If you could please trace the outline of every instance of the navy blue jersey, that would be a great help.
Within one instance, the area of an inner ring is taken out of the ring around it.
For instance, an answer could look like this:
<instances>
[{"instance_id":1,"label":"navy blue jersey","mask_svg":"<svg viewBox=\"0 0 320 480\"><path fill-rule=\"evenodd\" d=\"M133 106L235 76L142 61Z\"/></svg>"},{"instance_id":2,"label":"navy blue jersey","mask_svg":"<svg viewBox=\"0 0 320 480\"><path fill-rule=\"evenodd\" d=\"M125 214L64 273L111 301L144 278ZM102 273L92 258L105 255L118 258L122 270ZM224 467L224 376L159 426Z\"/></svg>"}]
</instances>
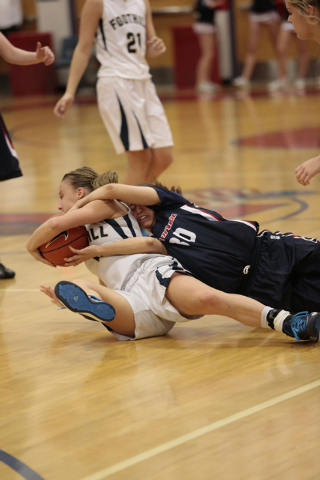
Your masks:
<instances>
[{"instance_id":1,"label":"navy blue jersey","mask_svg":"<svg viewBox=\"0 0 320 480\"><path fill-rule=\"evenodd\" d=\"M152 229L153 235L164 243L168 253L175 258L198 279L215 288L228 293L238 293L241 289L246 280L252 260L256 242L256 237L259 226L257 222L230 220L226 219L216 212L198 207L179 194L162 188L154 187L161 201L160 205L148 206L155 211L156 221Z\"/></svg>"}]
</instances>

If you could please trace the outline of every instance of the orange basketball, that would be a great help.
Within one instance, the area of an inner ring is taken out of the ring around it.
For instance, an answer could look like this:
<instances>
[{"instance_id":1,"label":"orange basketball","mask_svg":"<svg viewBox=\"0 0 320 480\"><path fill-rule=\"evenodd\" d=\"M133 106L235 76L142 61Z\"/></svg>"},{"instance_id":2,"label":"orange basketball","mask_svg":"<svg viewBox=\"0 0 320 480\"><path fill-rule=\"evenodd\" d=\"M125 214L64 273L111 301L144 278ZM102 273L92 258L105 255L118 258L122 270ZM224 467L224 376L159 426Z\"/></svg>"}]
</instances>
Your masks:
<instances>
[{"instance_id":1,"label":"orange basketball","mask_svg":"<svg viewBox=\"0 0 320 480\"><path fill-rule=\"evenodd\" d=\"M87 232L84 226L80 226L66 230L62 232L47 243L39 247L41 253L45 259L58 266L65 266L65 258L73 257L73 252L69 249L70 245L76 249L80 249L84 248L88 245L88 241Z\"/></svg>"}]
</instances>

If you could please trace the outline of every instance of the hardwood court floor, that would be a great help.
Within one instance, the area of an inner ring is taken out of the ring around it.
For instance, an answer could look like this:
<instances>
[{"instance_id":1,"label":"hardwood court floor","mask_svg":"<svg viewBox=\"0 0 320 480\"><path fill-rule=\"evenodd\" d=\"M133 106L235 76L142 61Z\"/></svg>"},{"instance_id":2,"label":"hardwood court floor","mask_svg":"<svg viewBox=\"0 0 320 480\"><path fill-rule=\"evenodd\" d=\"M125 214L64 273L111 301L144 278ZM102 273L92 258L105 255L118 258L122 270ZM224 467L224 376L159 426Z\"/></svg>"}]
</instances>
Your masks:
<instances>
[{"instance_id":1,"label":"hardwood court floor","mask_svg":"<svg viewBox=\"0 0 320 480\"><path fill-rule=\"evenodd\" d=\"M24 174L22 178L0 183L0 251L2 262L18 273L13 281L0 281L0 480L26 479L31 480L142 480L268 480L315 480L320 478L318 421L320 413L320 373L319 344L298 343L275 332L249 328L223 317L209 317L177 326L165 337L118 343L101 325L89 322L66 311L58 311L39 290L39 284L53 285L60 279L93 278L82 265L74 269L52 269L35 261L25 250L26 240L37 224L56 210L58 202L57 188L64 172L87 164L99 171L115 169L123 176L125 156L116 157L92 97L80 99L63 121L52 115L55 98L1 99L1 110L18 152ZM212 98L195 99L189 92L179 98L169 96L164 103L175 141L175 163L160 178L166 185L179 184L186 195L197 204L217 210L227 217L259 220L262 229L289 231L311 237L320 237L319 193L320 176L306 189L295 182L294 167L320 152L320 96L315 92L305 96L288 95L275 98L259 95L237 98L232 92Z\"/></svg>"}]
</instances>

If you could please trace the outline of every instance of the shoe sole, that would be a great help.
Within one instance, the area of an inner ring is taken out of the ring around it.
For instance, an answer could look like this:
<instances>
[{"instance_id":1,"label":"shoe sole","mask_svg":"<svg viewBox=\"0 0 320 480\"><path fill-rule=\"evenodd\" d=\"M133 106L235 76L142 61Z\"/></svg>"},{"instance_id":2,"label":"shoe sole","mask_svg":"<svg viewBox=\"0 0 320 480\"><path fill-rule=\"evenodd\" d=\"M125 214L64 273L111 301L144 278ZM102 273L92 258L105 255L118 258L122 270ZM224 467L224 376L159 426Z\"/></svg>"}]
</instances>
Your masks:
<instances>
[{"instance_id":1,"label":"shoe sole","mask_svg":"<svg viewBox=\"0 0 320 480\"><path fill-rule=\"evenodd\" d=\"M306 330L309 335L309 341L316 342L320 341L319 340L320 320L320 314L318 313L312 312L314 313L311 313L306 326Z\"/></svg>"},{"instance_id":2,"label":"shoe sole","mask_svg":"<svg viewBox=\"0 0 320 480\"><path fill-rule=\"evenodd\" d=\"M82 314L84 317L94 321L107 322L112 321L115 317L115 310L113 306L105 302L97 303L91 300L83 289L77 285L66 281L61 281L55 287L54 292L58 299L72 312ZM87 317L85 314L92 315L94 318Z\"/></svg>"}]
</instances>

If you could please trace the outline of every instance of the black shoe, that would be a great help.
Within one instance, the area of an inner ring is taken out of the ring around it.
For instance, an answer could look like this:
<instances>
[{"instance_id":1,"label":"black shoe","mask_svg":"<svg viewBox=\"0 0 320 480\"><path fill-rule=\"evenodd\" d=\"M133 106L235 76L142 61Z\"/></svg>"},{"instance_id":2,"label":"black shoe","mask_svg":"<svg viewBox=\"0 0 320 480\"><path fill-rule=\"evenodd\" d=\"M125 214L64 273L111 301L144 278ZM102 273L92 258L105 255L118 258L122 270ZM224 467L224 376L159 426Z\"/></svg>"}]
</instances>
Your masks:
<instances>
[{"instance_id":1,"label":"black shoe","mask_svg":"<svg viewBox=\"0 0 320 480\"><path fill-rule=\"evenodd\" d=\"M309 341L318 342L319 338L320 322L320 313L316 312L311 313L307 312L300 312L294 315L288 323L287 326L285 323L283 331L290 336L294 336L298 342L300 340L305 340ZM292 332L290 332L290 327Z\"/></svg>"},{"instance_id":2,"label":"black shoe","mask_svg":"<svg viewBox=\"0 0 320 480\"><path fill-rule=\"evenodd\" d=\"M3 279L11 279L15 277L15 272L10 269L6 268L3 264L0 263L0 280Z\"/></svg>"}]
</instances>

